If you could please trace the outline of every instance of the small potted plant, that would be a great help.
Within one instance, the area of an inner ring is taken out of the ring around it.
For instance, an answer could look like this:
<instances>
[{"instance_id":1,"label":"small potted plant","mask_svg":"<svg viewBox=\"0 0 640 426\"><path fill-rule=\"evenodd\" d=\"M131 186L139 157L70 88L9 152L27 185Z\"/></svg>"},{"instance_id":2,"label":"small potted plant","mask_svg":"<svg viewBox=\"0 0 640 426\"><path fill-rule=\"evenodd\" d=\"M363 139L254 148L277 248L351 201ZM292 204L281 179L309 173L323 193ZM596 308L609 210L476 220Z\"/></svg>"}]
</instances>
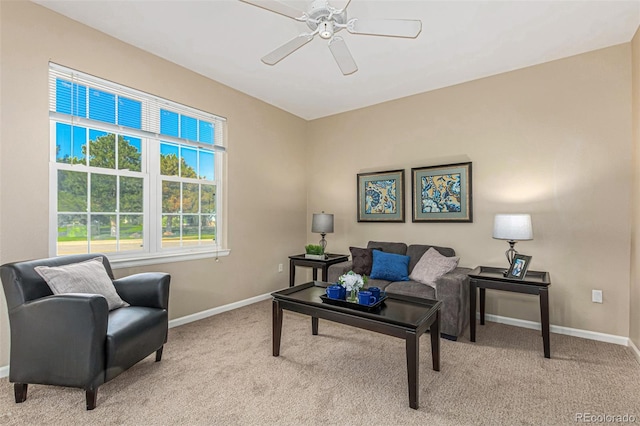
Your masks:
<instances>
[{"instance_id":1,"label":"small potted plant","mask_svg":"<svg viewBox=\"0 0 640 426\"><path fill-rule=\"evenodd\" d=\"M315 259L320 260L324 260L325 256L323 247L319 245L310 244L305 246L305 252L306 250L305 258Z\"/></svg>"}]
</instances>

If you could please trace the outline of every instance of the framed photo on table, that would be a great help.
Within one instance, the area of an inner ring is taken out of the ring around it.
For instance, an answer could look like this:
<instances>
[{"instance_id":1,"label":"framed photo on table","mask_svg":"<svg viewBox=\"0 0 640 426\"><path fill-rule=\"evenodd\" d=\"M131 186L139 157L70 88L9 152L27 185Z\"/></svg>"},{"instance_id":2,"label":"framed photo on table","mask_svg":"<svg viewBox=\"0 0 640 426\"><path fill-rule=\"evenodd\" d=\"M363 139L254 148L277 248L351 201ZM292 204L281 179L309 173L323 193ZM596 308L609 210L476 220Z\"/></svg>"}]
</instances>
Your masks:
<instances>
[{"instance_id":1,"label":"framed photo on table","mask_svg":"<svg viewBox=\"0 0 640 426\"><path fill-rule=\"evenodd\" d=\"M412 168L412 222L473 222L472 197L472 162L417 168Z\"/></svg>"},{"instance_id":2,"label":"framed photo on table","mask_svg":"<svg viewBox=\"0 0 640 426\"><path fill-rule=\"evenodd\" d=\"M531 256L516 254L510 267L507 273L506 278L516 279L523 280L525 276L531 260Z\"/></svg>"},{"instance_id":3,"label":"framed photo on table","mask_svg":"<svg viewBox=\"0 0 640 426\"><path fill-rule=\"evenodd\" d=\"M404 170L387 171L368 173L361 173L357 175L358 222L405 222L404 197Z\"/></svg>"}]
</instances>

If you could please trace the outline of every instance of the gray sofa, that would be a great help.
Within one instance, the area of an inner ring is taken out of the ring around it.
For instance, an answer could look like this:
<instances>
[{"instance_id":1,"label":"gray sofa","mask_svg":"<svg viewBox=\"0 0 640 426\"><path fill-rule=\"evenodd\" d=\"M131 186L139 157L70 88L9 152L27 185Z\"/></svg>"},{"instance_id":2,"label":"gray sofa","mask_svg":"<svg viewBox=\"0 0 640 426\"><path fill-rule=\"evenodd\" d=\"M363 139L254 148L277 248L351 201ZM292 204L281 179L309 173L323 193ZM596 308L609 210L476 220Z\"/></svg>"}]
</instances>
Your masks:
<instances>
[{"instance_id":1,"label":"gray sofa","mask_svg":"<svg viewBox=\"0 0 640 426\"><path fill-rule=\"evenodd\" d=\"M436 280L434 287L413 281L403 281L393 282L375 279L368 279L367 287L377 286L390 294L398 294L438 300L442 301L441 318L441 336L451 340L457 340L458 336L462 335L469 323L469 281L468 274L471 270L470 268L458 267L456 269L442 276ZM378 248L385 252L410 256L409 269L409 274L426 251L432 247L441 254L448 257L455 256L455 251L451 248L416 244L408 246L404 243L368 241L367 248ZM336 282L339 276L353 269L353 260L330 265L328 272L328 282Z\"/></svg>"}]
</instances>

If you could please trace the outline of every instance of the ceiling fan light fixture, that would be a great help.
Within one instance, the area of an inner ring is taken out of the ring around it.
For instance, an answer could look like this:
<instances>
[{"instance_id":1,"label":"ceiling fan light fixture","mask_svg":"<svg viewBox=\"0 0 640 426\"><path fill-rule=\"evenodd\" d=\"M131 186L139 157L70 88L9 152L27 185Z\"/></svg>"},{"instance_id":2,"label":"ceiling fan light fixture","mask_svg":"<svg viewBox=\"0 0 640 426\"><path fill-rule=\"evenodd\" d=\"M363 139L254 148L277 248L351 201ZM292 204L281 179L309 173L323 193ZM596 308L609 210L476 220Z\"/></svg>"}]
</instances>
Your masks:
<instances>
[{"instance_id":1,"label":"ceiling fan light fixture","mask_svg":"<svg viewBox=\"0 0 640 426\"><path fill-rule=\"evenodd\" d=\"M334 32L334 26L333 21L323 21L319 24L318 28L319 32L318 33L321 38L325 39L329 39L333 36Z\"/></svg>"}]
</instances>

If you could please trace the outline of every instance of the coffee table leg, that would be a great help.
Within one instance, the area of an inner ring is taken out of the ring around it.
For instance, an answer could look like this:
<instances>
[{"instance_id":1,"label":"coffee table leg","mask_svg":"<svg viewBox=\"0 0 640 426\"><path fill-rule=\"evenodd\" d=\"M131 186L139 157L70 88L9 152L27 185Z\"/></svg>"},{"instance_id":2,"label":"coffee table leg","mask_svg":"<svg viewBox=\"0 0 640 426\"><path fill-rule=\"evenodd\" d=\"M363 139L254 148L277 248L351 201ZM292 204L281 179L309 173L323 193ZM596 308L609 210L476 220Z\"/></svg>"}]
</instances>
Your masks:
<instances>
[{"instance_id":1,"label":"coffee table leg","mask_svg":"<svg viewBox=\"0 0 640 426\"><path fill-rule=\"evenodd\" d=\"M548 290L545 288L540 290L540 303L541 319L543 340L544 354L545 358L550 358L550 336L549 313L549 309Z\"/></svg>"},{"instance_id":2,"label":"coffee table leg","mask_svg":"<svg viewBox=\"0 0 640 426\"><path fill-rule=\"evenodd\" d=\"M318 335L318 318L316 317L312 317L312 335Z\"/></svg>"},{"instance_id":3,"label":"coffee table leg","mask_svg":"<svg viewBox=\"0 0 640 426\"><path fill-rule=\"evenodd\" d=\"M432 354L432 362L434 371L440 371L440 309L436 313L436 318L434 322L430 327L430 331Z\"/></svg>"},{"instance_id":4,"label":"coffee table leg","mask_svg":"<svg viewBox=\"0 0 640 426\"><path fill-rule=\"evenodd\" d=\"M418 365L419 357L419 339L415 332L410 332L408 331L405 333L406 349L407 372L408 378L409 402L410 407L417 410L419 406L419 363Z\"/></svg>"},{"instance_id":5,"label":"coffee table leg","mask_svg":"<svg viewBox=\"0 0 640 426\"><path fill-rule=\"evenodd\" d=\"M282 325L283 311L280 306L279 301L273 299L272 306L272 332L273 356L279 356L280 349L281 335Z\"/></svg>"},{"instance_id":6,"label":"coffee table leg","mask_svg":"<svg viewBox=\"0 0 640 426\"><path fill-rule=\"evenodd\" d=\"M469 301L470 308L469 312L470 316L469 318L470 328L470 341L475 343L476 339L476 304L477 304L476 300L477 286L475 280L470 280L470 292L469 297L470 303Z\"/></svg>"}]
</instances>

